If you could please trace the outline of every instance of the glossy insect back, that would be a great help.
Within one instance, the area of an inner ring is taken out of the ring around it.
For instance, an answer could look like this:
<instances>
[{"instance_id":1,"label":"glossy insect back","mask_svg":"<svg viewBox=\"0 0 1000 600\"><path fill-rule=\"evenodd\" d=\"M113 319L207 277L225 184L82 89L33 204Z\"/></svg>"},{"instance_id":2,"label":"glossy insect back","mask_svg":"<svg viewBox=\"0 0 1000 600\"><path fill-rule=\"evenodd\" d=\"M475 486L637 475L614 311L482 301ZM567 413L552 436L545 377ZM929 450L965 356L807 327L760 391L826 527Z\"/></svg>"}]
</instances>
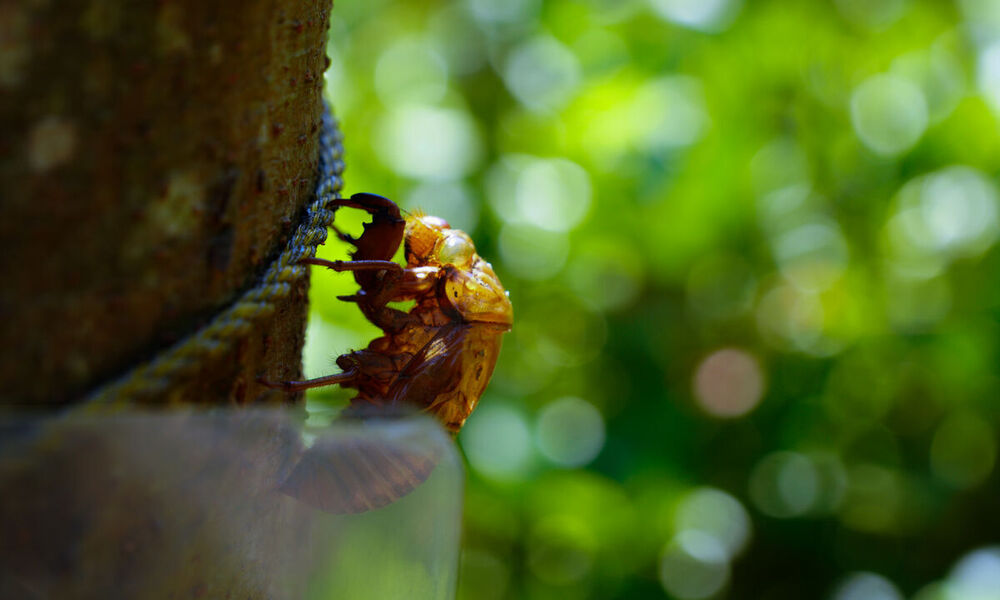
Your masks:
<instances>
[{"instance_id":1,"label":"glossy insect back","mask_svg":"<svg viewBox=\"0 0 1000 600\"><path fill-rule=\"evenodd\" d=\"M374 217L357 240L337 230L338 237L358 247L350 262L306 259L306 263L352 272L361 290L341 300L356 302L365 316L385 333L364 349L343 355L336 360L343 373L307 381L266 384L290 391L335 384L359 390L342 416L364 418L389 414L410 407L431 414L456 435L477 404L490 379L500 351L502 335L513 326L512 304L491 265L477 254L470 236L437 217L416 214L403 219L397 206L389 199L370 194L357 194L348 199L337 199L332 206L364 209ZM401 456L388 449L366 448L364 442L357 442L349 449L318 444L308 451L281 489L305 502L331 512L356 512L380 506L411 491L429 475L435 461L427 457ZM407 313L389 306L389 302L415 300L415 306ZM391 261L401 242L405 242L405 267ZM349 457L380 456L380 466L369 460L363 466ZM342 493L346 481L358 482L349 493Z\"/></svg>"}]
</instances>

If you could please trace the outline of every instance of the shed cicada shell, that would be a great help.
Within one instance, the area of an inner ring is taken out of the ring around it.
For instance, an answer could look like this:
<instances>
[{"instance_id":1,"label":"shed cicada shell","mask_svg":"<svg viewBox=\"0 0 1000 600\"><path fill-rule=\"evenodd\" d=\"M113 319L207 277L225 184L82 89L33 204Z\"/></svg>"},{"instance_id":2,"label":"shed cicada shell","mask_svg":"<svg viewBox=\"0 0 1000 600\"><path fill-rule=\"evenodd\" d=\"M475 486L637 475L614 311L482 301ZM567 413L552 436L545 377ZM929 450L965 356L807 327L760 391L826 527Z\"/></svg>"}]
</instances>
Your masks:
<instances>
[{"instance_id":1,"label":"shed cicada shell","mask_svg":"<svg viewBox=\"0 0 1000 600\"><path fill-rule=\"evenodd\" d=\"M492 266L478 255L470 237L438 217L416 214L403 218L395 202L374 194L355 194L351 198L334 200L331 206L363 209L373 216L358 239L335 229L339 238L357 247L350 261L331 261L315 258L304 259L303 263L352 272L361 289L342 300L356 303L367 319L385 332L364 349L341 355L336 362L343 372L311 380L263 383L289 392L337 384L358 390L341 418L376 417L410 407L431 414L453 435L459 431L483 394L499 355L502 335L512 327L512 305ZM318 443L308 450L283 486L283 491L321 509L336 512L356 512L384 505L411 491L428 476L434 465L434 456L418 456L395 450L384 441L368 445L356 440L348 447L341 442ZM390 260L403 242L406 266ZM388 304L399 301L416 301L407 313ZM347 496L337 491L349 488Z\"/></svg>"}]
</instances>

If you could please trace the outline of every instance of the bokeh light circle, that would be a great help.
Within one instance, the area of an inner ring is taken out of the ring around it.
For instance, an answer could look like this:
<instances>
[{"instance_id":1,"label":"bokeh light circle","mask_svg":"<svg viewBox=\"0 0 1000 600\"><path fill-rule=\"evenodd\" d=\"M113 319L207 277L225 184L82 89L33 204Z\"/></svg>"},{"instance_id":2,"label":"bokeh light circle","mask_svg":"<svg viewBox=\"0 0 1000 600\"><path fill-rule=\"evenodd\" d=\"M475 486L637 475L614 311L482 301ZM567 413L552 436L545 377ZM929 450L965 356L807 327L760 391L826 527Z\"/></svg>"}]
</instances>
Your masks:
<instances>
[{"instance_id":1,"label":"bokeh light circle","mask_svg":"<svg viewBox=\"0 0 1000 600\"><path fill-rule=\"evenodd\" d=\"M872 463L853 464L848 470L848 485L843 503L839 508L838 514L844 524L859 531L878 533L897 532L906 516L901 509L906 505L907 483L903 475L896 470Z\"/></svg>"},{"instance_id":2,"label":"bokeh light circle","mask_svg":"<svg viewBox=\"0 0 1000 600\"><path fill-rule=\"evenodd\" d=\"M1000 229L998 222L998 193L995 185L978 170L966 167L951 167L928 176L921 181L919 206L913 207L920 211L919 230L914 232L915 242L942 251L949 251L961 254L976 254L995 241Z\"/></svg>"},{"instance_id":3,"label":"bokeh light circle","mask_svg":"<svg viewBox=\"0 0 1000 600\"><path fill-rule=\"evenodd\" d=\"M594 459L602 449L605 439L605 427L602 415L593 405L579 398L573 397L565 397L554 401L545 406L538 416L536 438L541 454L554 464L564 467L577 467L585 465Z\"/></svg>"},{"instance_id":4,"label":"bokeh light circle","mask_svg":"<svg viewBox=\"0 0 1000 600\"><path fill-rule=\"evenodd\" d=\"M524 221L544 229L554 231L568 231L577 225L587 213L591 199L591 188L588 173L575 163L564 159L536 159L525 164L518 177L514 198L517 208L516 214L520 215Z\"/></svg>"},{"instance_id":5,"label":"bokeh light circle","mask_svg":"<svg viewBox=\"0 0 1000 600\"><path fill-rule=\"evenodd\" d=\"M713 597L729 582L730 568L725 548L716 538L696 530L681 531L663 550L660 561L659 574L661 584L668 593L682 600L697 600Z\"/></svg>"},{"instance_id":6,"label":"bokeh light circle","mask_svg":"<svg viewBox=\"0 0 1000 600\"><path fill-rule=\"evenodd\" d=\"M765 456L751 471L749 486L750 498L761 512L773 517L786 518L802 516L836 503L843 492L843 475L836 462L829 464L823 470L812 456L796 452L779 451Z\"/></svg>"},{"instance_id":7,"label":"bokeh light circle","mask_svg":"<svg viewBox=\"0 0 1000 600\"><path fill-rule=\"evenodd\" d=\"M903 600L903 596L895 585L885 577L872 572L858 572L847 576L838 586L832 596L832 600Z\"/></svg>"},{"instance_id":8,"label":"bokeh light circle","mask_svg":"<svg viewBox=\"0 0 1000 600\"><path fill-rule=\"evenodd\" d=\"M835 4L843 16L850 21L876 31L884 29L894 23L904 14L908 4L907 0L836 0Z\"/></svg>"},{"instance_id":9,"label":"bokeh light circle","mask_svg":"<svg viewBox=\"0 0 1000 600\"><path fill-rule=\"evenodd\" d=\"M848 245L837 223L827 220L814 220L791 229L776 236L773 240L774 253L783 276L795 286L807 292L822 291L832 286L840 277L847 268L848 256Z\"/></svg>"},{"instance_id":10,"label":"bokeh light circle","mask_svg":"<svg viewBox=\"0 0 1000 600\"><path fill-rule=\"evenodd\" d=\"M978 256L992 246L1000 236L1000 195L995 184L980 170L966 166L952 166L910 180L899 191L892 214L885 227L886 248L894 271L898 276L909 279L928 279L940 275L948 264L957 259Z\"/></svg>"},{"instance_id":11,"label":"bokeh light circle","mask_svg":"<svg viewBox=\"0 0 1000 600\"><path fill-rule=\"evenodd\" d=\"M538 36L514 48L508 58L503 71L504 80L511 93L529 110L543 112L552 111L559 108L569 100L579 86L582 77L579 62L574 54L560 42L551 36Z\"/></svg>"},{"instance_id":12,"label":"bokeh light circle","mask_svg":"<svg viewBox=\"0 0 1000 600\"><path fill-rule=\"evenodd\" d=\"M980 417L970 412L956 412L948 417L936 430L931 443L930 454L931 470L937 478L957 488L967 488L975 486L983 482L993 470L997 454L997 440L992 426Z\"/></svg>"},{"instance_id":13,"label":"bokeh light circle","mask_svg":"<svg viewBox=\"0 0 1000 600\"><path fill-rule=\"evenodd\" d=\"M500 256L505 267L510 271L522 278L536 281L551 278L560 272L565 264L569 253L569 242L565 233L548 231L531 225L515 224L507 224L501 229L498 243Z\"/></svg>"},{"instance_id":14,"label":"bokeh light circle","mask_svg":"<svg viewBox=\"0 0 1000 600\"><path fill-rule=\"evenodd\" d=\"M764 377L758 361L748 352L735 348L725 348L714 352L700 362L696 370L694 378L694 393L699 406L713 416L730 418L743 416L755 408L762 398L764 390Z\"/></svg>"},{"instance_id":15,"label":"bokeh light circle","mask_svg":"<svg viewBox=\"0 0 1000 600\"><path fill-rule=\"evenodd\" d=\"M978 61L977 78L978 85L982 93L996 112L1000 115L1000 40L997 40L981 51Z\"/></svg>"},{"instance_id":16,"label":"bokeh light circle","mask_svg":"<svg viewBox=\"0 0 1000 600\"><path fill-rule=\"evenodd\" d=\"M568 232L581 223L590 209L592 192L589 174L575 162L562 158L542 158L521 154L504 155L490 171L487 182L490 203L498 217L506 223L523 224L554 232Z\"/></svg>"},{"instance_id":17,"label":"bokeh light circle","mask_svg":"<svg viewBox=\"0 0 1000 600\"><path fill-rule=\"evenodd\" d=\"M852 123L857 134L864 144L880 155L897 155L911 148L922 136L928 124L928 110L926 100L920 88L907 79L890 74L872 76L855 89L851 97L850 106Z\"/></svg>"},{"instance_id":18,"label":"bokeh light circle","mask_svg":"<svg viewBox=\"0 0 1000 600\"><path fill-rule=\"evenodd\" d=\"M508 23L521 21L530 18L538 9L541 0L465 0L475 20L485 23Z\"/></svg>"},{"instance_id":19,"label":"bokeh light circle","mask_svg":"<svg viewBox=\"0 0 1000 600\"><path fill-rule=\"evenodd\" d=\"M655 12L665 19L682 26L700 31L711 32L723 31L736 17L742 4L741 0L651 0L651 4Z\"/></svg>"},{"instance_id":20,"label":"bokeh light circle","mask_svg":"<svg viewBox=\"0 0 1000 600\"><path fill-rule=\"evenodd\" d=\"M376 151L384 162L398 172L417 179L448 180L463 177L478 165L481 149L481 143L475 122L469 114L461 110L420 105L405 105L391 111L377 126L375 135Z\"/></svg>"},{"instance_id":21,"label":"bokeh light circle","mask_svg":"<svg viewBox=\"0 0 1000 600\"><path fill-rule=\"evenodd\" d=\"M402 103L425 103L432 104L441 100L447 90L448 72L445 59L432 48L426 39L418 37L407 37L397 41L380 55L375 70L375 88L380 100L387 105Z\"/></svg>"},{"instance_id":22,"label":"bokeh light circle","mask_svg":"<svg viewBox=\"0 0 1000 600\"><path fill-rule=\"evenodd\" d=\"M841 351L843 342L826 334L828 316L821 299L820 294L802 289L782 281L774 283L759 299L755 313L758 328L763 339L773 345L783 350L796 350L816 356L829 356Z\"/></svg>"},{"instance_id":23,"label":"bokeh light circle","mask_svg":"<svg viewBox=\"0 0 1000 600\"><path fill-rule=\"evenodd\" d=\"M533 447L529 425L525 417L520 411L494 400L493 402L485 402L470 417L464 428L461 438L462 446L472 468L487 477L503 481L510 481L522 479L531 467L533 462Z\"/></svg>"},{"instance_id":24,"label":"bokeh light circle","mask_svg":"<svg viewBox=\"0 0 1000 600\"><path fill-rule=\"evenodd\" d=\"M447 215L447 221L453 227L470 233L474 231L479 221L479 212L478 203L467 186L457 182L445 181L432 181L421 183L412 189L406 199L406 205L413 210L420 210L430 215Z\"/></svg>"},{"instance_id":25,"label":"bokeh light circle","mask_svg":"<svg viewBox=\"0 0 1000 600\"><path fill-rule=\"evenodd\" d=\"M927 101L930 122L937 125L953 113L966 94L965 68L956 48L948 36L943 36L931 48L924 50L916 50L899 57L893 61L892 71L918 84L921 88Z\"/></svg>"},{"instance_id":26,"label":"bokeh light circle","mask_svg":"<svg viewBox=\"0 0 1000 600\"><path fill-rule=\"evenodd\" d=\"M710 124L710 119L707 111L701 81L691 76L666 76L649 81L638 90L629 108L633 128L640 146L649 151L659 152L689 146L703 137Z\"/></svg>"},{"instance_id":27,"label":"bokeh light circle","mask_svg":"<svg viewBox=\"0 0 1000 600\"><path fill-rule=\"evenodd\" d=\"M949 574L946 582L947 600L997 600L1000 596L1000 546L990 546L977 549L963 556L952 569Z\"/></svg>"},{"instance_id":28,"label":"bokeh light circle","mask_svg":"<svg viewBox=\"0 0 1000 600\"><path fill-rule=\"evenodd\" d=\"M685 496L678 506L674 517L674 527L676 531L699 531L716 539L725 550L727 559L731 559L742 552L748 543L751 532L751 523L749 515L741 503L733 496L719 489L704 487L693 490Z\"/></svg>"}]
</instances>

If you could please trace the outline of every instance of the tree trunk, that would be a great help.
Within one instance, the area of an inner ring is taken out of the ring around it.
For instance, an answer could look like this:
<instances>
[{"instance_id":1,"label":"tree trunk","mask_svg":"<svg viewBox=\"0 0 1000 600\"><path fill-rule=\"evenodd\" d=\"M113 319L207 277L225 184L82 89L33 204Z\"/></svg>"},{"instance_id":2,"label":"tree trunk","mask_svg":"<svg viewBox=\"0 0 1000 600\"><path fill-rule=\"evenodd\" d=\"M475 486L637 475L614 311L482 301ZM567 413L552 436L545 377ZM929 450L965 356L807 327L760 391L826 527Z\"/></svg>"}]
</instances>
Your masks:
<instances>
[{"instance_id":1,"label":"tree trunk","mask_svg":"<svg viewBox=\"0 0 1000 600\"><path fill-rule=\"evenodd\" d=\"M0 2L0 30L5 32L0 78L0 235L5 249L0 255L0 348L0 394L6 404L65 405L190 333L250 285L277 253L300 217L315 181L329 3L312 0L258 0L235 5L187 0L131 4L100 0L86 3ZM270 365L297 364L303 339L305 282L267 324L203 370L189 388L179 381L170 398L206 402L250 402L265 392L253 382Z\"/></svg>"},{"instance_id":2,"label":"tree trunk","mask_svg":"<svg viewBox=\"0 0 1000 600\"><path fill-rule=\"evenodd\" d=\"M280 251L300 220L315 187L330 2L320 0L249 0L238 5L191 0L127 3L103 0L81 3L0 0L0 342L0 406L63 409L192 333L251 286ZM274 491L296 448L287 427L268 417L217 421L183 414L126 419L59 416L16 423L0 414L0 597L26 597L296 597L297 588L276 552L300 546L308 520L290 500ZM152 405L286 403L289 396L258 386L256 377L297 377L305 328L307 282L302 280L271 315L188 378L171 381L168 392L147 399Z\"/></svg>"}]
</instances>

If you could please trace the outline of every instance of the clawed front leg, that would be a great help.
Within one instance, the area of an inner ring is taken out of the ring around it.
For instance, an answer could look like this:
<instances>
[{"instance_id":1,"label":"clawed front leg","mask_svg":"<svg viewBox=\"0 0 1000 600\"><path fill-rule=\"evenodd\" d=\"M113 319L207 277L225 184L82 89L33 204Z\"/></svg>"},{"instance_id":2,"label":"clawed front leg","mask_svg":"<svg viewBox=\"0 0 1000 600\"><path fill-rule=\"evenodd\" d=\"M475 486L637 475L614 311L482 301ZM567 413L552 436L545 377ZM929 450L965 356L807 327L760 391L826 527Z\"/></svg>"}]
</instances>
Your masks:
<instances>
[{"instance_id":1,"label":"clawed front leg","mask_svg":"<svg viewBox=\"0 0 1000 600\"><path fill-rule=\"evenodd\" d=\"M391 200L380 195L368 193L357 193L348 198L336 198L330 201L330 206L334 208L345 207L355 208L367 211L374 216L377 220L386 221L402 221L399 208L397 204Z\"/></svg>"},{"instance_id":2,"label":"clawed front leg","mask_svg":"<svg viewBox=\"0 0 1000 600\"><path fill-rule=\"evenodd\" d=\"M359 238L353 238L337 230L338 237L356 246L357 250L352 257L358 260L369 260L373 259L386 260L391 259L403 240L405 224L397 205L389 199L374 194L360 193L345 199L341 197L330 202L330 208L348 207L363 210L372 215L372 222L364 224L364 232ZM360 277L358 283L365 285L365 277Z\"/></svg>"}]
</instances>

